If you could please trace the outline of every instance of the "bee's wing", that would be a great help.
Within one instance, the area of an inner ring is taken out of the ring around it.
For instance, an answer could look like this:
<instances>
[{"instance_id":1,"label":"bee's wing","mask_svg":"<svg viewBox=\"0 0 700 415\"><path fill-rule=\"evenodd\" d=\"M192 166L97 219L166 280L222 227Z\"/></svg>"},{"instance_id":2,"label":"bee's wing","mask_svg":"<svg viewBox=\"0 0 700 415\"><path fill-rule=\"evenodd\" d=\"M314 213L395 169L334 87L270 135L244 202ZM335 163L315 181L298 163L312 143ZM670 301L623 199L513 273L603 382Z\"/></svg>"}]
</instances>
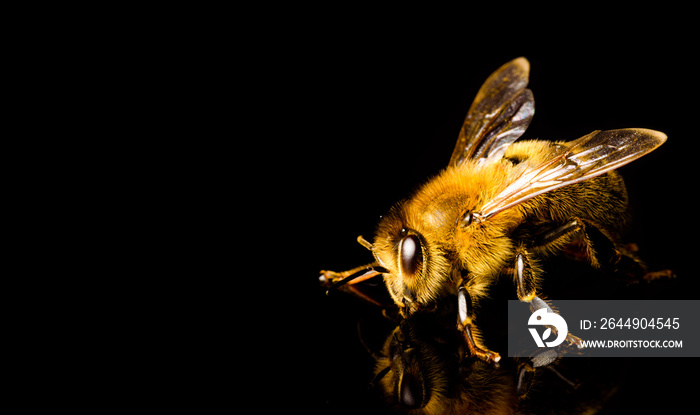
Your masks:
<instances>
[{"instance_id":1,"label":"bee's wing","mask_svg":"<svg viewBox=\"0 0 700 415\"><path fill-rule=\"evenodd\" d=\"M566 144L546 162L537 166L527 167L517 178L495 197L484 205L479 214L485 219L543 193L571 184L592 178L622 166L652 151L665 142L667 137L664 133L647 129L621 129L617 130L596 131Z\"/></svg>"},{"instance_id":2,"label":"bee's wing","mask_svg":"<svg viewBox=\"0 0 700 415\"><path fill-rule=\"evenodd\" d=\"M534 113L534 99L531 91L525 88L528 82L529 68L529 63L526 59L521 57L505 64L489 76L478 92L476 97L471 106L460 131L456 145L448 165L456 166L468 159L481 159L495 160L501 157L507 146L521 136L530 123Z\"/></svg>"}]
</instances>

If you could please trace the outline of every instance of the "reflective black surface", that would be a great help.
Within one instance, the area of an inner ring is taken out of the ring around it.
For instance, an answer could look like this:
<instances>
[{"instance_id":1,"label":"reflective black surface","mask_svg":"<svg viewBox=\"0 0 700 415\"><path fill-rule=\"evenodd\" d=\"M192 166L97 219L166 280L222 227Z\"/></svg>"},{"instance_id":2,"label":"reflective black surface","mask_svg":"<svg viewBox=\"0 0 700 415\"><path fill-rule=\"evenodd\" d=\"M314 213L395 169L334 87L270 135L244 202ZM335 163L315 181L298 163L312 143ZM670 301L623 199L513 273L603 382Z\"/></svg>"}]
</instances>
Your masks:
<instances>
[{"instance_id":1,"label":"reflective black surface","mask_svg":"<svg viewBox=\"0 0 700 415\"><path fill-rule=\"evenodd\" d=\"M696 359L662 359L562 358L549 365L530 370L525 369L538 365L531 360L504 358L498 366L473 359L460 360L464 345L455 328L455 307L444 303L440 313L426 313L407 320L400 319L389 306L384 313L380 307L366 305L343 292L327 296L326 310L333 310L344 328L331 324L317 340L330 342L331 347L323 352L327 357L321 369L326 383L320 382L326 398L320 405L331 413L402 413L418 401L424 410L469 409L478 413L496 409L521 413L617 413L631 411L646 413L654 408L680 408L690 400L692 385L684 375L699 368ZM629 299L634 298L655 299L677 294L682 286L678 279L658 280L651 283L629 284L625 282L611 281L610 277L571 260L554 260L546 263L550 275L566 275L567 282L545 283L543 289L554 298L580 299L597 298ZM477 318L487 343L505 356L506 299L516 299L512 283L505 281L493 286L491 298L480 305ZM379 291L382 285L368 286L366 292ZM667 400L644 399L661 393Z\"/></svg>"}]
</instances>

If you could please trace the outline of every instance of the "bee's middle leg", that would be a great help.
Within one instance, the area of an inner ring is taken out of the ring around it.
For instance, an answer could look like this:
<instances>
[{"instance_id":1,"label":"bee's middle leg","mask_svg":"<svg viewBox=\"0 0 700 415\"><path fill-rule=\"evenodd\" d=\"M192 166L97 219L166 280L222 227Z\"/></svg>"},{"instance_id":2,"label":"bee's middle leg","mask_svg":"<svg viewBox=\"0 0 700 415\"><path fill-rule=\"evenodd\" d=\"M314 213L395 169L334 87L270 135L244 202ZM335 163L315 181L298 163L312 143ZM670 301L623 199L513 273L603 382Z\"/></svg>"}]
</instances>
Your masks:
<instances>
[{"instance_id":1,"label":"bee's middle leg","mask_svg":"<svg viewBox=\"0 0 700 415\"><path fill-rule=\"evenodd\" d=\"M517 295L519 300L528 304L532 312L545 307L549 312L554 312L547 301L543 300L538 296L537 289L538 275L540 271L526 248L522 245L516 250L515 267L515 277L517 289ZM582 345L581 339L569 333L566 340L580 348Z\"/></svg>"},{"instance_id":2,"label":"bee's middle leg","mask_svg":"<svg viewBox=\"0 0 700 415\"><path fill-rule=\"evenodd\" d=\"M463 284L459 286L458 295L458 330L463 333L465 341L471 355L476 357L489 363L491 362L496 363L500 361L501 357L498 353L490 350L481 344L477 327L474 322L475 315L472 298L467 288Z\"/></svg>"}]
</instances>

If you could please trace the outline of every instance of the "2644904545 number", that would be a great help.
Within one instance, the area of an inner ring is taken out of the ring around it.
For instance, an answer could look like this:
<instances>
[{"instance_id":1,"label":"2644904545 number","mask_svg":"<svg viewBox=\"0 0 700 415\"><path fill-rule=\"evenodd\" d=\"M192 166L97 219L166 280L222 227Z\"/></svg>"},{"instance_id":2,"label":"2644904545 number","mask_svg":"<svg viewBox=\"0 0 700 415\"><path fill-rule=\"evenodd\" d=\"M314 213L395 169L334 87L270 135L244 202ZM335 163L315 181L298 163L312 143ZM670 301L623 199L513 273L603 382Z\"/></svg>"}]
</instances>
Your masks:
<instances>
[{"instance_id":1,"label":"2644904545 number","mask_svg":"<svg viewBox=\"0 0 700 415\"><path fill-rule=\"evenodd\" d=\"M658 330L665 329L671 329L676 330L680 328L679 318L665 318L661 317L653 318L608 318L602 317L600 329L631 329L635 330L640 329L654 329Z\"/></svg>"}]
</instances>

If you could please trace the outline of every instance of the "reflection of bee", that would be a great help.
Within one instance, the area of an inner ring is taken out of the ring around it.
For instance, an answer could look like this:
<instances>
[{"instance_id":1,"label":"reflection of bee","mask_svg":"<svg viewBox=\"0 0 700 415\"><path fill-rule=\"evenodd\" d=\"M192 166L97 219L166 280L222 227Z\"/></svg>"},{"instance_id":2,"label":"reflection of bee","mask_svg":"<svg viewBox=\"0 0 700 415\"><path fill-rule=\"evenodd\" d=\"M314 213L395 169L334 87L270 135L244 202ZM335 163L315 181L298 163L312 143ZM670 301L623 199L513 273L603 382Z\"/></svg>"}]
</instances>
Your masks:
<instances>
[{"instance_id":1,"label":"reflection of bee","mask_svg":"<svg viewBox=\"0 0 700 415\"><path fill-rule=\"evenodd\" d=\"M570 359L564 367L564 374L554 367L559 365L549 356L536 356L532 359L506 359L499 365L491 365L476 359L461 360L459 350L463 345L459 333L453 327L453 319L446 325L446 316L430 313L405 319L388 335L379 353L374 353L375 363L373 384L383 395L387 404L399 413L424 414L462 414L467 413L490 414L517 413L521 414L564 413L592 413L609 398L619 379L609 373L620 372L614 364L593 362L585 358ZM575 376L571 379L585 382L585 387L571 381L565 376ZM554 351L548 348L543 354L550 354ZM536 372L534 368L547 368Z\"/></svg>"},{"instance_id":2,"label":"reflection of bee","mask_svg":"<svg viewBox=\"0 0 700 415\"><path fill-rule=\"evenodd\" d=\"M502 366L498 368L477 360L464 361L461 365L458 350L461 342L456 331L440 327L440 321L433 319L418 321L413 318L401 322L387 338L381 351L376 357L374 383L384 395L388 404L397 410L428 414L475 413L514 413L519 401L516 393L513 374Z\"/></svg>"},{"instance_id":3,"label":"reflection of bee","mask_svg":"<svg viewBox=\"0 0 700 415\"><path fill-rule=\"evenodd\" d=\"M513 275L519 300L530 303L532 310L550 306L539 296L538 288L541 271L538 259L580 246L583 256L595 267L616 263L623 258L633 258L620 245L619 234L626 217L627 197L623 180L613 170L652 151L667 139L663 133L646 129L628 129L597 131L570 142L525 141L514 143L525 131L534 113L534 101L531 91L526 88L530 64L523 58L518 58L504 65L489 77L479 91L468 113L447 168L420 188L412 197L399 203L380 221L373 244L359 237L359 242L372 251L376 262L341 273L322 271L321 281L333 286L349 284L382 274L389 293L405 318L420 310L433 308L440 297L457 294L458 303L458 325L470 353L486 361L499 361L500 356L483 345L474 322L474 305L503 270ZM575 345L579 340L571 334L567 339Z\"/></svg>"}]
</instances>

